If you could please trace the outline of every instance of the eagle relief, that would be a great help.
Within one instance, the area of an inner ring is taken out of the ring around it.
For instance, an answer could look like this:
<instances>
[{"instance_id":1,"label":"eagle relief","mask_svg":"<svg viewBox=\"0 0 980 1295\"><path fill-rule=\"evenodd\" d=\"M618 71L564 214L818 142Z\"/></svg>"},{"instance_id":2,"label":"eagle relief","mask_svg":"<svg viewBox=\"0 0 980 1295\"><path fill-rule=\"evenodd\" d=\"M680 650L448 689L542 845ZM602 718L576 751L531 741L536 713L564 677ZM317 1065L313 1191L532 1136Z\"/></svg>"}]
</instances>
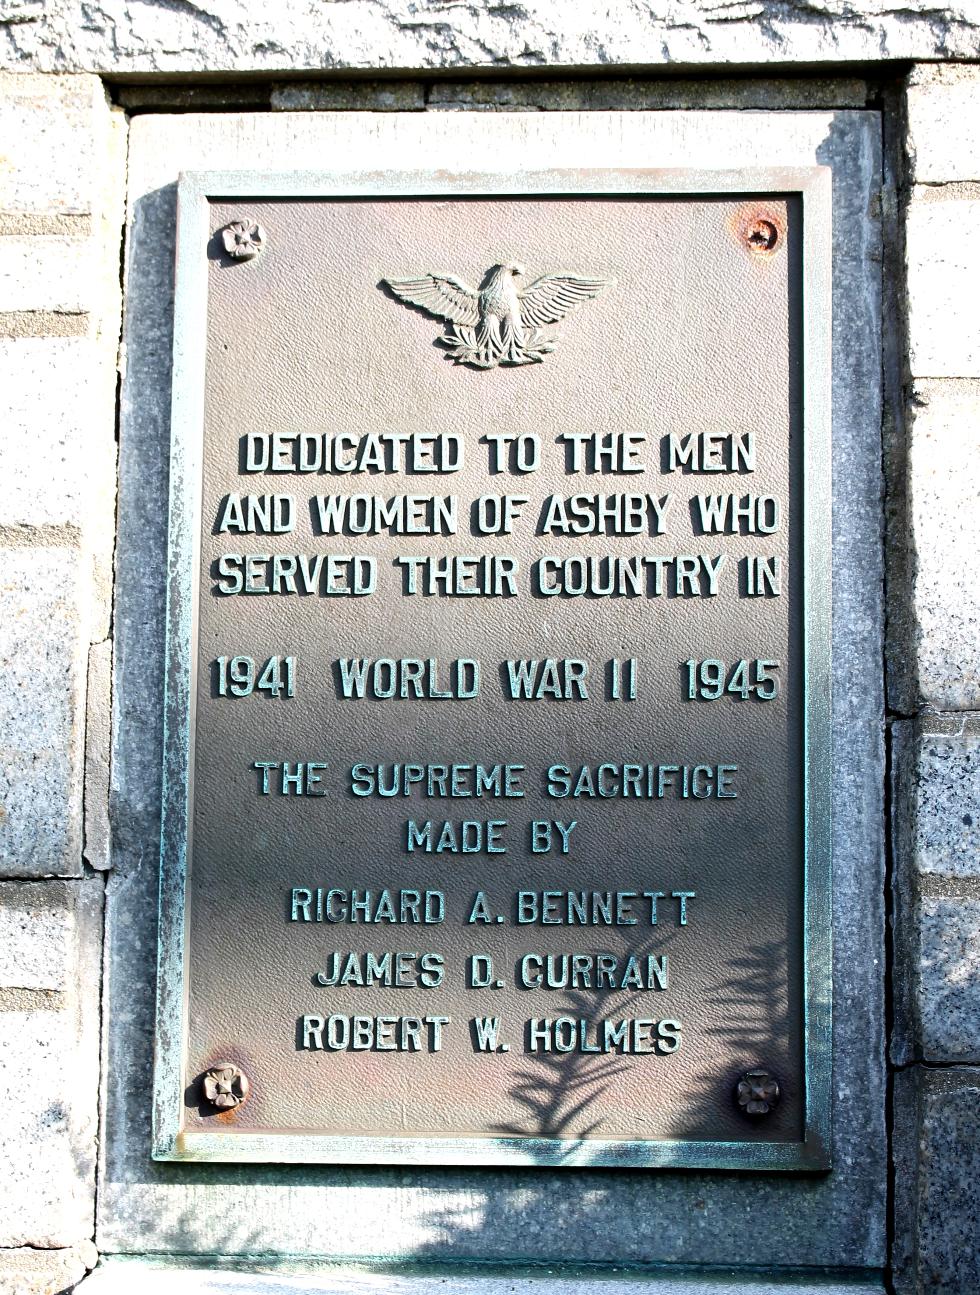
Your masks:
<instances>
[{"instance_id":1,"label":"eagle relief","mask_svg":"<svg viewBox=\"0 0 980 1295\"><path fill-rule=\"evenodd\" d=\"M431 273L412 279L388 279L381 282L400 300L446 322L446 331L438 340L449 348L448 357L456 363L486 369L501 365L540 363L554 348L554 342L542 333L542 326L558 323L575 307L594 297L616 281L563 273L544 275L522 289L515 280L525 274L523 265L513 262L492 266L476 290L455 276Z\"/></svg>"}]
</instances>

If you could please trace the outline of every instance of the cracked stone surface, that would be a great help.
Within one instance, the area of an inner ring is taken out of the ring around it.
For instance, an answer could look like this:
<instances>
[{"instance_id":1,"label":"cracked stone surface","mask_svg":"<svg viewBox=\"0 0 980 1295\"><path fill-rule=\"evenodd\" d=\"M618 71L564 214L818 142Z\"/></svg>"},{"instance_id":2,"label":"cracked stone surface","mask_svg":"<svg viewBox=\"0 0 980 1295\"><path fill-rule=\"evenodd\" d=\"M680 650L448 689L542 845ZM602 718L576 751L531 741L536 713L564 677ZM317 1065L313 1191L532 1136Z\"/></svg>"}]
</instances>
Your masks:
<instances>
[{"instance_id":1,"label":"cracked stone surface","mask_svg":"<svg viewBox=\"0 0 980 1295\"><path fill-rule=\"evenodd\" d=\"M6 1295L65 1295L97 1262L98 1256L92 1243L85 1241L69 1248L37 1249L27 1247L0 1251L0 1290Z\"/></svg>"},{"instance_id":2,"label":"cracked stone surface","mask_svg":"<svg viewBox=\"0 0 980 1295\"><path fill-rule=\"evenodd\" d=\"M974 0L942 5L929 0L626 0L612 11L605 0L583 0L562 6L551 0L352 0L326 5L320 0L283 0L256 10L233 0L0 0L0 67L28 71L153 72L399 69L586 67L721 63L814 63L898 59L966 59L980 57L980 10Z\"/></svg>"}]
</instances>

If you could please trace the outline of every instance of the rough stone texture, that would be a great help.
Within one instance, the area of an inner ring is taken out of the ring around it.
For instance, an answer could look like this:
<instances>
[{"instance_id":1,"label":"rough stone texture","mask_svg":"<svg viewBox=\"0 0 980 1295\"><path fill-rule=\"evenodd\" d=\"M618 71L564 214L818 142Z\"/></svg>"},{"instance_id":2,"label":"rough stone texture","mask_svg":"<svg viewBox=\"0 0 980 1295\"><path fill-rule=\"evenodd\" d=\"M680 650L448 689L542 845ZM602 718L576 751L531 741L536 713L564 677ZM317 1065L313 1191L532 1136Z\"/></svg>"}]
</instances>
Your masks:
<instances>
[{"instance_id":1,"label":"rough stone texture","mask_svg":"<svg viewBox=\"0 0 980 1295\"><path fill-rule=\"evenodd\" d=\"M157 80L116 85L113 92L117 102L127 110L158 111L217 109L295 111L306 110L385 111L456 110L481 111L707 109L754 108L766 109L864 107L874 98L877 89L863 79L845 76L751 77L695 79L660 75L652 68L650 74L629 78L557 80L534 78L447 80L429 78L421 71L412 79L323 79L314 81L249 79L236 81L175 83Z\"/></svg>"},{"instance_id":2,"label":"rough stone texture","mask_svg":"<svg viewBox=\"0 0 980 1295\"><path fill-rule=\"evenodd\" d=\"M46 546L43 535L26 531L24 547L0 547L0 648L5 664L5 686L0 695L0 876L81 875L81 797L87 643L79 605L85 596L79 549Z\"/></svg>"},{"instance_id":3,"label":"rough stone texture","mask_svg":"<svg viewBox=\"0 0 980 1295\"><path fill-rule=\"evenodd\" d=\"M899 1295L968 1295L980 1289L980 1211L977 1207L977 1185L980 1180L980 1124L976 1118L980 1103L980 1069L931 1070L918 1066L895 1076L895 1135L896 1231L893 1256L895 1288Z\"/></svg>"},{"instance_id":4,"label":"rough stone texture","mask_svg":"<svg viewBox=\"0 0 980 1295\"><path fill-rule=\"evenodd\" d=\"M226 80L183 83L156 80L132 83L126 82L114 87L114 100L126 111L218 110L226 111L233 107L240 111L248 109L267 110L271 107L272 82L251 78L230 83Z\"/></svg>"},{"instance_id":5,"label":"rough stone texture","mask_svg":"<svg viewBox=\"0 0 980 1295\"><path fill-rule=\"evenodd\" d=\"M109 784L110 778L112 645L110 640L91 646L88 663L84 808L84 858L89 865L99 870L111 867L111 848L109 814Z\"/></svg>"},{"instance_id":6,"label":"rough stone texture","mask_svg":"<svg viewBox=\"0 0 980 1295\"><path fill-rule=\"evenodd\" d=\"M138 117L132 125L130 242L127 269L127 372L122 395L120 521L117 572L113 780L114 870L109 880L106 1109L99 1234L103 1251L178 1250L202 1253L389 1254L422 1259L582 1259L600 1253L614 1262L845 1265L876 1269L884 1262L885 1169L882 989L883 889L881 633L880 310L879 231L872 213L880 174L878 122L873 113L758 113L749 132L734 114L365 114L343 113ZM501 157L519 158L526 167L627 165L712 166L721 155L728 166L831 165L838 213L858 235L835 243L835 663L835 878L836 910L835 1173L797 1181L771 1175L433 1170L330 1166L173 1165L150 1162L146 1098L151 1074L154 1000L146 956L156 943L156 869L159 834L160 733L170 366L173 184L180 169L345 166L499 168Z\"/></svg>"},{"instance_id":7,"label":"rough stone texture","mask_svg":"<svg viewBox=\"0 0 980 1295\"><path fill-rule=\"evenodd\" d=\"M907 212L906 234L909 352L910 371L914 378L980 378L980 312L976 311L980 292L980 257L976 256L980 238L980 187L969 185L964 193L960 186L916 186Z\"/></svg>"},{"instance_id":8,"label":"rough stone texture","mask_svg":"<svg viewBox=\"0 0 980 1295\"><path fill-rule=\"evenodd\" d=\"M980 898L932 896L925 894L920 900L919 1012L922 1032L922 1052L927 1059L974 1061L980 1059Z\"/></svg>"},{"instance_id":9,"label":"rough stone texture","mask_svg":"<svg viewBox=\"0 0 980 1295\"><path fill-rule=\"evenodd\" d=\"M4 213L72 215L89 215L100 208L99 197L104 178L107 119L105 91L97 78L85 76L54 77L38 75L0 73L0 209ZM0 3L0 26L11 18L11 5Z\"/></svg>"},{"instance_id":10,"label":"rough stone texture","mask_svg":"<svg viewBox=\"0 0 980 1295\"><path fill-rule=\"evenodd\" d=\"M80 875L87 648L108 635L114 530L116 365L120 308L119 263L124 169L122 116L108 104L98 78L1 74L0 83L0 387L3 394L5 436L0 439L0 548L5 556L0 591L0 656L7 664L7 686L0 701L0 875Z\"/></svg>"},{"instance_id":11,"label":"rough stone texture","mask_svg":"<svg viewBox=\"0 0 980 1295\"><path fill-rule=\"evenodd\" d=\"M286 84L274 88L271 95L271 108L284 111L311 110L417 111L425 108L425 88L420 81L361 81L336 83L331 82Z\"/></svg>"},{"instance_id":12,"label":"rough stone texture","mask_svg":"<svg viewBox=\"0 0 980 1295\"><path fill-rule=\"evenodd\" d=\"M915 833L912 843L913 866L919 874L945 878L971 878L980 880L980 723L975 716L955 719L927 718L917 744L914 774L913 803L909 808L915 817Z\"/></svg>"},{"instance_id":13,"label":"rough stone texture","mask_svg":"<svg viewBox=\"0 0 980 1295\"><path fill-rule=\"evenodd\" d=\"M883 1287L877 1282L848 1283L845 1287L833 1281L794 1281L790 1284L776 1278L682 1277L638 1273L567 1270L560 1265L544 1270L505 1269L475 1272L456 1268L414 1272L389 1268L360 1266L324 1267L297 1273L288 1271L271 1273L236 1265L232 1268L194 1267L182 1260L166 1261L110 1259L80 1287L81 1295L129 1295L136 1289L143 1295L168 1295L177 1288L184 1295L450 1295L572 1295L653 1295L744 1295L883 1295Z\"/></svg>"},{"instance_id":14,"label":"rough stone texture","mask_svg":"<svg viewBox=\"0 0 980 1295\"><path fill-rule=\"evenodd\" d=\"M976 57L980 48L980 17L972 0L940 6L929 0L628 0L611 11L605 0L585 0L563 5L543 0L501 5L491 0L441 0L423 5L411 0L352 0L325 6L318 0L287 0L257 9L231 0L195 0L194 4L152 0L138 5L115 0L0 0L0 66L40 71L141 72L432 69L462 67L629 67L641 65L806 63Z\"/></svg>"},{"instance_id":15,"label":"rough stone texture","mask_svg":"<svg viewBox=\"0 0 980 1295\"><path fill-rule=\"evenodd\" d=\"M60 236L72 238L87 238L91 233L93 223L89 214L7 211L0 211L0 236ZM0 78L4 78L9 82L13 77L9 74L0 74Z\"/></svg>"},{"instance_id":16,"label":"rough stone texture","mask_svg":"<svg viewBox=\"0 0 980 1295\"><path fill-rule=\"evenodd\" d=\"M871 93L866 82L856 78L737 79L695 80L671 77L658 79L651 78L559 81L542 79L445 81L344 81L296 82L272 86L271 107L275 110L426 110L504 111L700 109L832 107L864 107Z\"/></svg>"},{"instance_id":17,"label":"rough stone texture","mask_svg":"<svg viewBox=\"0 0 980 1295\"><path fill-rule=\"evenodd\" d=\"M917 722L904 721L894 727L894 809L896 962L895 1027L891 1053L900 1065L919 1059L934 1063L980 1061L980 852L980 720L975 716L925 716Z\"/></svg>"},{"instance_id":18,"label":"rough stone texture","mask_svg":"<svg viewBox=\"0 0 980 1295\"><path fill-rule=\"evenodd\" d=\"M4 959L0 972L0 1142L0 1246L69 1247L92 1237L99 1060L98 992L101 949L102 885L95 882L0 882L0 935Z\"/></svg>"},{"instance_id":19,"label":"rough stone texture","mask_svg":"<svg viewBox=\"0 0 980 1295\"><path fill-rule=\"evenodd\" d=\"M79 875L81 868L82 757L84 752L87 643L105 637L109 617L114 529L115 451L111 414L114 379L112 358L96 338L45 338L0 339L0 389L4 394L6 434L0 446L4 490L0 506L0 546L8 552L0 587L0 649L8 664L9 685L0 700L0 875Z\"/></svg>"},{"instance_id":20,"label":"rough stone texture","mask_svg":"<svg viewBox=\"0 0 980 1295\"><path fill-rule=\"evenodd\" d=\"M91 333L107 340L110 358L118 335L119 301L118 266L122 200L125 124L121 113L110 106L99 78L92 76L43 76L0 73L0 272L0 312L81 312L91 314ZM4 6L0 0L0 32L6 30Z\"/></svg>"},{"instance_id":21,"label":"rough stone texture","mask_svg":"<svg viewBox=\"0 0 980 1295\"><path fill-rule=\"evenodd\" d=\"M980 591L974 569L980 534L980 381L919 381L911 389L906 412L908 445L903 517L893 529L894 545L890 555L892 616L888 643L892 691L900 708L909 712L922 703L943 710L966 709L980 705Z\"/></svg>"},{"instance_id":22,"label":"rough stone texture","mask_svg":"<svg viewBox=\"0 0 980 1295\"><path fill-rule=\"evenodd\" d=\"M68 989L72 960L72 940L75 924L71 891L65 883L36 883L0 882L0 989L35 990L62 992Z\"/></svg>"},{"instance_id":23,"label":"rough stone texture","mask_svg":"<svg viewBox=\"0 0 980 1295\"><path fill-rule=\"evenodd\" d=\"M5 1295L62 1295L73 1288L97 1262L97 1253L91 1242L84 1242L70 1248L48 1250L24 1249L0 1250L0 1290Z\"/></svg>"},{"instance_id":24,"label":"rough stone texture","mask_svg":"<svg viewBox=\"0 0 980 1295\"><path fill-rule=\"evenodd\" d=\"M3 393L4 435L0 453L4 487L0 500L0 525L69 527L100 531L100 547L111 549L114 526L114 453L99 455L92 451L106 436L106 429L98 423L107 414L106 376L100 372L98 346L89 338L0 338L0 389Z\"/></svg>"},{"instance_id":25,"label":"rough stone texture","mask_svg":"<svg viewBox=\"0 0 980 1295\"><path fill-rule=\"evenodd\" d=\"M673 77L658 79L614 79L598 81L573 80L559 81L532 79L506 81L472 80L467 82L434 81L428 89L425 106L429 110L503 111L528 110L586 110L745 109L756 108L772 110L804 107L864 107L870 94L866 82L855 78L738 79L694 80Z\"/></svg>"},{"instance_id":26,"label":"rough stone texture","mask_svg":"<svg viewBox=\"0 0 980 1295\"><path fill-rule=\"evenodd\" d=\"M951 65L917 67L909 79L906 95L907 128L906 143L909 165L909 179L920 184L980 180L980 68Z\"/></svg>"},{"instance_id":27,"label":"rough stone texture","mask_svg":"<svg viewBox=\"0 0 980 1295\"><path fill-rule=\"evenodd\" d=\"M10 338L63 337L84 337L89 335L91 322L88 315L49 311L0 311L0 336Z\"/></svg>"},{"instance_id":28,"label":"rough stone texture","mask_svg":"<svg viewBox=\"0 0 980 1295\"><path fill-rule=\"evenodd\" d=\"M57 237L8 237L0 239L0 311L49 310L70 313L84 313L93 299L93 267L76 241Z\"/></svg>"}]
</instances>

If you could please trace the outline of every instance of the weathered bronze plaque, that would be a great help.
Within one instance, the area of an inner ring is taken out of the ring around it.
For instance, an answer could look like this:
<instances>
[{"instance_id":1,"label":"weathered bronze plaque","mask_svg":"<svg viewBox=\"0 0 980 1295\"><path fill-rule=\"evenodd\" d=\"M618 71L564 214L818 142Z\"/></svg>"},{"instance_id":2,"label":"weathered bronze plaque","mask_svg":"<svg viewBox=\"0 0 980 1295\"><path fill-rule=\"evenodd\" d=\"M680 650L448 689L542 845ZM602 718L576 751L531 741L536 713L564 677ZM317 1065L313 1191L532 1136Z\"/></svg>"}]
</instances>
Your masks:
<instances>
[{"instance_id":1,"label":"weathered bronze plaque","mask_svg":"<svg viewBox=\"0 0 980 1295\"><path fill-rule=\"evenodd\" d=\"M820 168L786 172L567 172L519 176L202 174L181 179L178 241L166 752L155 1156L176 1159L816 1169L827 1166L830 1086L829 691L829 178Z\"/></svg>"}]
</instances>

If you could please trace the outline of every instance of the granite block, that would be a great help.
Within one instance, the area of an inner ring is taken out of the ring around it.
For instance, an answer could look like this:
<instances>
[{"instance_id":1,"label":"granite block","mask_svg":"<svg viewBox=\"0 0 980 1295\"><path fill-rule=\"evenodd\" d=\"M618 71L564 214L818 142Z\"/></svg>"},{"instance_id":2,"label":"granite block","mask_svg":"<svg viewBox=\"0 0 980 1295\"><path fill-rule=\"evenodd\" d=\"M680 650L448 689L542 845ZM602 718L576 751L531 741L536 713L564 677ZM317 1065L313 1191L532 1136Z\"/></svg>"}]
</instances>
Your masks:
<instances>
[{"instance_id":1,"label":"granite block","mask_svg":"<svg viewBox=\"0 0 980 1295\"><path fill-rule=\"evenodd\" d=\"M90 338L0 338L0 387L4 401L4 436L0 445L0 465L4 486L0 503L0 526L72 526L111 551L114 526L115 478L115 444L112 411L114 396L114 365L105 363L102 349Z\"/></svg>"},{"instance_id":2,"label":"granite block","mask_svg":"<svg viewBox=\"0 0 980 1295\"><path fill-rule=\"evenodd\" d=\"M980 1061L980 898L927 895L920 899L919 910L920 942L918 986L922 1057L928 1061Z\"/></svg>"},{"instance_id":3,"label":"granite block","mask_svg":"<svg viewBox=\"0 0 980 1295\"><path fill-rule=\"evenodd\" d=\"M893 1258L895 1290L900 1295L973 1295L980 1287L980 1211L977 1207L977 1185L980 1180L980 1070L970 1068L934 1069L916 1066L895 1076L895 1236Z\"/></svg>"},{"instance_id":4,"label":"granite block","mask_svg":"<svg viewBox=\"0 0 980 1295\"><path fill-rule=\"evenodd\" d=\"M115 362L119 321L119 246L124 178L125 117L110 104L98 76L39 76L21 68L17 73L0 73L0 331L5 336L99 337L110 375ZM88 402L111 435L113 419L107 407ZM0 42L8 28L0 12Z\"/></svg>"},{"instance_id":5,"label":"granite block","mask_svg":"<svg viewBox=\"0 0 980 1295\"><path fill-rule=\"evenodd\" d=\"M5 435L0 438L0 474L4 487L0 501L0 544L4 535L19 542L77 544L82 552L78 562L89 576L78 586L87 635L96 639L108 633L115 524L115 348L92 337L49 337L0 338L0 390L3 394Z\"/></svg>"},{"instance_id":6,"label":"granite block","mask_svg":"<svg viewBox=\"0 0 980 1295\"><path fill-rule=\"evenodd\" d=\"M980 879L980 727L973 715L953 718L926 717L920 730L915 756L913 789L915 824L912 846L914 867L919 874L938 877Z\"/></svg>"},{"instance_id":7,"label":"granite block","mask_svg":"<svg viewBox=\"0 0 980 1295\"><path fill-rule=\"evenodd\" d=\"M909 365L913 378L980 378L980 316L975 306L980 295L980 257L976 256L980 233L980 199L975 195L957 196L959 190L916 185L907 211L906 229Z\"/></svg>"},{"instance_id":8,"label":"granite block","mask_svg":"<svg viewBox=\"0 0 980 1295\"><path fill-rule=\"evenodd\" d=\"M23 237L9 236L0 238L0 312L51 311L72 314L86 313L92 306L95 295L92 253L84 240L57 236L34 235Z\"/></svg>"},{"instance_id":9,"label":"granite block","mask_svg":"<svg viewBox=\"0 0 980 1295\"><path fill-rule=\"evenodd\" d=\"M37 883L3 882L0 897L5 954L0 1000L0 1150L0 1246L54 1248L71 1246L91 1238L93 1228L99 1061L99 972L101 957L102 886L98 881L56 882Z\"/></svg>"},{"instance_id":10,"label":"granite block","mask_svg":"<svg viewBox=\"0 0 980 1295\"><path fill-rule=\"evenodd\" d=\"M51 76L23 73L0 73L0 138L3 142L0 157L0 213L90 215L97 207L96 197L103 185L104 161L102 154L106 124L110 111L100 78L90 75Z\"/></svg>"},{"instance_id":11,"label":"granite block","mask_svg":"<svg viewBox=\"0 0 980 1295\"><path fill-rule=\"evenodd\" d=\"M980 531L980 381L919 381L913 387L908 406L908 451L903 559L893 568L891 585L892 619L889 649L893 688L912 710L922 704L940 710L962 710L980 706L980 592L975 567Z\"/></svg>"},{"instance_id":12,"label":"granite block","mask_svg":"<svg viewBox=\"0 0 980 1295\"><path fill-rule=\"evenodd\" d=\"M21 1248L9 1250L0 1250L0 1290L5 1295L64 1295L73 1288L97 1262L97 1253L92 1242L84 1242L70 1248L50 1249Z\"/></svg>"},{"instance_id":13,"label":"granite block","mask_svg":"<svg viewBox=\"0 0 980 1295\"><path fill-rule=\"evenodd\" d=\"M893 838L896 863L894 887L895 1003L892 1055L898 1065L920 1060L936 1063L980 1061L980 913L978 835L980 816L980 721L972 715L926 715L916 721L904 721L894 726Z\"/></svg>"},{"instance_id":14,"label":"granite block","mask_svg":"<svg viewBox=\"0 0 980 1295\"><path fill-rule=\"evenodd\" d=\"M73 883L56 881L38 882L0 881L0 989L62 991L68 990L74 958L73 939L75 932Z\"/></svg>"},{"instance_id":15,"label":"granite block","mask_svg":"<svg viewBox=\"0 0 980 1295\"><path fill-rule=\"evenodd\" d=\"M980 180L980 66L940 65L919 66L912 73L906 89L906 144L911 181L921 184Z\"/></svg>"},{"instance_id":16,"label":"granite block","mask_svg":"<svg viewBox=\"0 0 980 1295\"><path fill-rule=\"evenodd\" d=\"M85 680L87 664L83 580L87 567L78 548L43 546L43 538L26 530L23 547L0 547L0 656L6 662L5 683L0 698L0 876L78 876L82 873L81 834Z\"/></svg>"}]
</instances>

